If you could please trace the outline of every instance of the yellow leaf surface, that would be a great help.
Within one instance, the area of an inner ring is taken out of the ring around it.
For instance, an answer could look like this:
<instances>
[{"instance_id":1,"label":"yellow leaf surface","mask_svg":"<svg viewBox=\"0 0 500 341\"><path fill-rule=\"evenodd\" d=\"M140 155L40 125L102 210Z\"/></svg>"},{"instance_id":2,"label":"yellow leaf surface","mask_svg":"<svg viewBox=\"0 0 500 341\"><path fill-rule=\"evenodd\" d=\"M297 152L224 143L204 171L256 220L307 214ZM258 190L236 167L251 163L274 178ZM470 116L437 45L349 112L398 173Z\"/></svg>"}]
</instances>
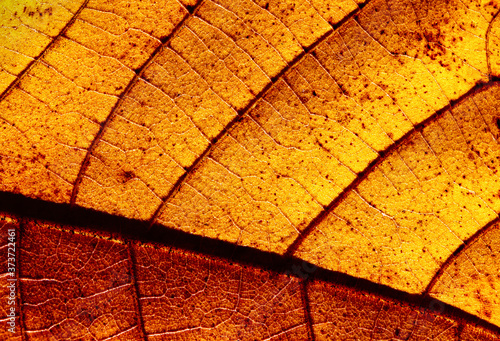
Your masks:
<instances>
[{"instance_id":1,"label":"yellow leaf surface","mask_svg":"<svg viewBox=\"0 0 500 341\"><path fill-rule=\"evenodd\" d=\"M500 298L498 294L500 282L499 277L500 272L498 259L500 250L500 232L498 223L495 223L477 238L466 246L450 263L443 267L442 272L428 290L431 296L453 305L460 307L466 311L500 326Z\"/></svg>"},{"instance_id":2,"label":"yellow leaf surface","mask_svg":"<svg viewBox=\"0 0 500 341\"><path fill-rule=\"evenodd\" d=\"M79 11L80 6L86 1L82 0L73 1L63 0L51 0L42 2L34 0L5 0L0 6L0 92L4 91L36 58L40 56L54 38L60 35L67 25L72 23L72 19Z\"/></svg>"},{"instance_id":3,"label":"yellow leaf surface","mask_svg":"<svg viewBox=\"0 0 500 341\"><path fill-rule=\"evenodd\" d=\"M327 217L311 230L297 250L297 256L324 267L358 276L396 288L415 293L422 292L442 265L459 246L487 223L497 217L500 210L500 181L498 177L500 146L497 140L500 134L497 124L497 110L500 87L495 84L480 90L449 110L445 110L407 137L370 171L364 179L347 193Z\"/></svg>"}]
</instances>

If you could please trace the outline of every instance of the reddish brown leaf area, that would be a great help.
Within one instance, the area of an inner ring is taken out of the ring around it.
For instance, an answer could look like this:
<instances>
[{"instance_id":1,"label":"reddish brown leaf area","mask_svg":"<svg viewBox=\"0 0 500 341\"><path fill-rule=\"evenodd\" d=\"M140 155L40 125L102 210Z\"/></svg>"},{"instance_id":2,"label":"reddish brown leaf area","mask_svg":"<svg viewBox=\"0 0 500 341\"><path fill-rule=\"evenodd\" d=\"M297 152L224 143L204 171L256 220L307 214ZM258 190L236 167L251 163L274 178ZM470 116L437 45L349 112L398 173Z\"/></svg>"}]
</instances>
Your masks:
<instances>
[{"instance_id":1,"label":"reddish brown leaf area","mask_svg":"<svg viewBox=\"0 0 500 341\"><path fill-rule=\"evenodd\" d=\"M483 330L481 330L469 325L468 325L466 326L465 326L460 335L460 339L466 341L477 341L494 340L498 340L498 334L493 334Z\"/></svg>"},{"instance_id":2,"label":"reddish brown leaf area","mask_svg":"<svg viewBox=\"0 0 500 341\"><path fill-rule=\"evenodd\" d=\"M305 311L301 297L299 280L296 278L217 260L183 252L163 249L158 250L147 246L135 246L137 277L145 330L150 341L169 340L216 340L308 340L305 322Z\"/></svg>"},{"instance_id":3,"label":"reddish brown leaf area","mask_svg":"<svg viewBox=\"0 0 500 341\"><path fill-rule=\"evenodd\" d=\"M16 292L13 293L16 300L12 301L12 296L10 296L10 290L9 283L13 282L8 280L14 278L8 272L8 249L9 245L8 234L8 230L14 228L17 230L17 224L10 219L2 217L0 221L0 252L2 256L0 260L0 325L2 326L0 329L0 340L8 339L14 341L22 340L20 328L13 333L8 331L8 322L12 322L11 306L15 308L14 317L14 323L19 325L19 309L16 309L19 302L18 303Z\"/></svg>"},{"instance_id":4,"label":"reddish brown leaf area","mask_svg":"<svg viewBox=\"0 0 500 341\"><path fill-rule=\"evenodd\" d=\"M3 218L2 235L6 241L6 228L15 228L21 247L17 253L20 285L18 291L17 312L22 318L16 321L17 335L0 334L3 340L273 340L497 340L500 335L449 313L446 309L455 309L436 300L419 305L400 299L388 298L376 292L366 292L357 287L335 284L337 278L321 279L306 279L278 271L231 261L210 255L164 247L149 243L128 242L102 235L92 235L78 227L62 226L36 220ZM6 273L6 266L2 262L2 273Z\"/></svg>"},{"instance_id":5,"label":"reddish brown leaf area","mask_svg":"<svg viewBox=\"0 0 500 341\"><path fill-rule=\"evenodd\" d=\"M419 307L403 304L371 294L350 290L340 287L336 287L330 283L318 281L309 284L308 289L313 328L316 335L316 340L455 340L459 334L459 323L455 321L430 311L434 310L440 312L444 311L444 305L438 301L432 302L429 307Z\"/></svg>"},{"instance_id":6,"label":"reddish brown leaf area","mask_svg":"<svg viewBox=\"0 0 500 341\"><path fill-rule=\"evenodd\" d=\"M20 270L23 320L26 328L25 336L31 340L102 340L112 336L117 336L112 340L130 340L141 339L137 325L138 315L137 309L134 305L135 296L130 267L130 260L126 246L119 243L51 229L46 224L28 223L24 228L23 239L20 256L22 260Z\"/></svg>"}]
</instances>

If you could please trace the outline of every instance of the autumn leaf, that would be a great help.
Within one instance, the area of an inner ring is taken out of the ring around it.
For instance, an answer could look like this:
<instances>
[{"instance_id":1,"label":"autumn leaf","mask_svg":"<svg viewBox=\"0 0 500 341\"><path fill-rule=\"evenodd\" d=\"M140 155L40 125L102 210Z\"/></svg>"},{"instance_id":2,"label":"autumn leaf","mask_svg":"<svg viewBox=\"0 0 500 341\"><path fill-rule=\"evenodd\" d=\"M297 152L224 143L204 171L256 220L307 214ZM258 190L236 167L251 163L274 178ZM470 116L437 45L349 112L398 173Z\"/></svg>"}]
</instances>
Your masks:
<instances>
[{"instance_id":1,"label":"autumn leaf","mask_svg":"<svg viewBox=\"0 0 500 341\"><path fill-rule=\"evenodd\" d=\"M0 170L0 196L4 218L4 249L8 249L8 230L15 229L19 238L16 255L18 339L146 339L150 340L177 339L496 339L500 328L497 226L500 203L499 89L500 43L497 1L394 0L382 1L259 0L49 1L6 1L0 5ZM4 264L4 296L8 300L8 264Z\"/></svg>"},{"instance_id":2,"label":"autumn leaf","mask_svg":"<svg viewBox=\"0 0 500 341\"><path fill-rule=\"evenodd\" d=\"M406 340L449 339L472 340L495 340L499 335L468 322L449 306L437 300L427 302L427 307L376 293L364 291L363 285L330 281L322 279L309 280L245 263L228 263L227 259L151 243L131 242L89 233L84 229L28 219L17 219L5 215L2 222L2 234L6 240L7 230L15 229L21 236L18 266L22 320L17 322L24 327L24 333L18 332L17 338L3 333L8 339L91 340L168 340L179 339L212 340L286 340L391 338ZM3 297L8 296L6 285L9 276L3 275ZM302 270L307 271L311 267L301 264Z\"/></svg>"}]
</instances>

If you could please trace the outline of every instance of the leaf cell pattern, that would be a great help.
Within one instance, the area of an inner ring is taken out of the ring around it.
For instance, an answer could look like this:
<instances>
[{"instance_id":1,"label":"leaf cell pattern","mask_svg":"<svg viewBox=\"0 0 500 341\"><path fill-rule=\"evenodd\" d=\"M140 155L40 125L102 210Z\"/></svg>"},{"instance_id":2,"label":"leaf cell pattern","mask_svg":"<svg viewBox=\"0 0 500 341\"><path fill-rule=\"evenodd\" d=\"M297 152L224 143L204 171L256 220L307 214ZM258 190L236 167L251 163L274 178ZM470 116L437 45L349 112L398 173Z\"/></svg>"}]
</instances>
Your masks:
<instances>
[{"instance_id":1,"label":"leaf cell pattern","mask_svg":"<svg viewBox=\"0 0 500 341\"><path fill-rule=\"evenodd\" d=\"M500 203L499 160L500 38L497 1L449 0L404 0L332 1L310 0L208 0L114 1L25 0L0 3L0 192L58 204L61 210L84 209L121 217L143 228L136 239L118 235L106 241L100 228L70 233L78 227L6 213L1 232L14 225L21 230L18 301L22 329L12 339L98 340L237 339L495 339L498 332L499 278L496 263ZM307 278L236 262L199 251L139 242L153 230L174 231L235 246L239 253L248 248L319 268L329 276ZM419 295L461 315L424 311L406 295L402 299L385 296L377 290ZM340 284L334 273L368 282L370 291ZM6 279L0 288L3 299L10 293Z\"/></svg>"}]
</instances>

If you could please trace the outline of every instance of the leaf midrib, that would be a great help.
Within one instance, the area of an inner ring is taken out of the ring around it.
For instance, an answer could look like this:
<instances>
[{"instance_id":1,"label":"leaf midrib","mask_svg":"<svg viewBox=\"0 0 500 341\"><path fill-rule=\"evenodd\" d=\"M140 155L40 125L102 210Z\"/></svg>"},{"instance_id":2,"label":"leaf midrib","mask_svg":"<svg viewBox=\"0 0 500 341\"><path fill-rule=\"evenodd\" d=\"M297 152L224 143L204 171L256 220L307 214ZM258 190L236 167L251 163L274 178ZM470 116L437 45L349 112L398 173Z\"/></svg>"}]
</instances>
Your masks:
<instances>
[{"instance_id":1,"label":"leaf midrib","mask_svg":"<svg viewBox=\"0 0 500 341\"><path fill-rule=\"evenodd\" d=\"M155 247L162 247L169 246L178 251L186 251L216 261L224 261L230 264L236 263L243 268L247 266L297 278L300 284L301 294L306 316L305 320L309 333L313 332L311 316L307 306L308 297L307 287L311 282L318 281L334 284L339 287L365 294L372 295L380 299L392 302L402 302L409 305L425 308L438 303L445 308L439 315L454 320L457 324L466 323L475 324L495 334L500 334L499 327L475 315L431 297L425 292L421 294L412 294L361 278L319 267L295 257L286 257L270 252L242 246L238 246L231 243L210 238L198 236L172 229L160 239L157 233L166 231L150 231L145 233L143 221L118 217L88 209L83 209L72 207L67 204L61 204L49 203L57 218L65 216L67 220L54 222L47 218L47 202L16 195L18 200L22 201L26 204L22 210L17 206L17 212L7 214L18 219L20 227L19 231L18 242L22 242L25 225L33 221L53 223L49 228L63 232L81 234L105 240L113 239L123 244L126 248L129 256L132 279L131 284L137 297L137 303L140 307L137 284L136 262L132 245L146 243ZM472 237L464 243L468 245L484 234L489 227L500 220L498 217L494 222L488 224ZM201 251L197 245L179 247L177 240L189 241L194 244L209 246L210 250ZM0 204L8 203L14 201L12 193L0 192ZM139 315L137 323L142 335L146 336L141 311L137 310ZM128 235L121 230L127 223L129 228L133 228L135 236ZM315 269L310 272L298 272L294 269ZM96 226L100 227L102 233L96 233ZM31 212L26 211L27 207ZM87 219L87 223L82 224Z\"/></svg>"}]
</instances>

